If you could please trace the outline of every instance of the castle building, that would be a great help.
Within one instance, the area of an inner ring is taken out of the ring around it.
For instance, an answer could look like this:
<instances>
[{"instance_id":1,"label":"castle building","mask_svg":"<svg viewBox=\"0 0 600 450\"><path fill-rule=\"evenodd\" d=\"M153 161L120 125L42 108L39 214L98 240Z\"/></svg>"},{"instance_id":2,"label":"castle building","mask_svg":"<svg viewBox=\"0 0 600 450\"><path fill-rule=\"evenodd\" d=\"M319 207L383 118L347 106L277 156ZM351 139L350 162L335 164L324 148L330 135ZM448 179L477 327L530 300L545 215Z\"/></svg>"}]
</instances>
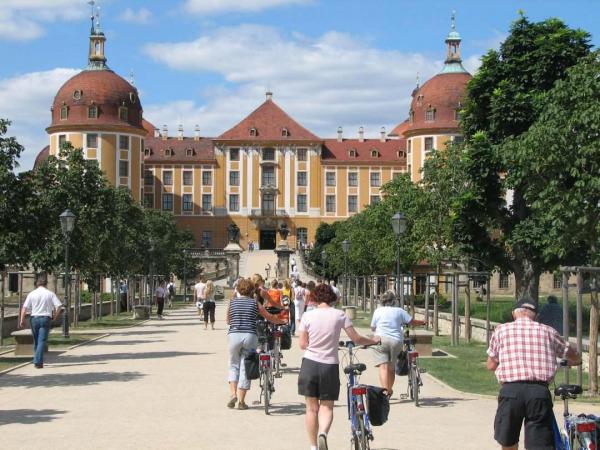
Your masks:
<instances>
[{"instance_id":1,"label":"castle building","mask_svg":"<svg viewBox=\"0 0 600 450\"><path fill-rule=\"evenodd\" d=\"M319 223L343 220L381 200L381 187L400 173L409 173L413 181L419 182L422 164L431 150L444 148L448 141L459 138L459 112L466 85L471 76L462 66L460 54L460 37L452 21L452 29L446 40L447 57L442 71L413 92L409 116L388 135L384 127L377 139L367 139L361 126L356 137L345 137L341 126L333 138L320 138L296 121L274 101L272 92L267 92L264 102L237 124L215 137L203 136L197 124L193 136L185 136L181 125L173 136L165 125L160 130L143 118L142 106L134 86L108 68L105 53L106 39L97 20L92 20L87 68L69 80L60 88L53 102L51 125L47 128L50 144L38 157L38 162L48 154L58 155L61 144L69 140L75 148L82 148L86 158L97 161L112 184L129 187L133 196L146 206L172 213L180 226L191 228L198 246L221 248L227 244L227 226L233 222L240 228L241 246L245 249L251 240L265 250L276 246L276 229L284 222L290 230L290 245L314 241Z\"/></svg>"}]
</instances>

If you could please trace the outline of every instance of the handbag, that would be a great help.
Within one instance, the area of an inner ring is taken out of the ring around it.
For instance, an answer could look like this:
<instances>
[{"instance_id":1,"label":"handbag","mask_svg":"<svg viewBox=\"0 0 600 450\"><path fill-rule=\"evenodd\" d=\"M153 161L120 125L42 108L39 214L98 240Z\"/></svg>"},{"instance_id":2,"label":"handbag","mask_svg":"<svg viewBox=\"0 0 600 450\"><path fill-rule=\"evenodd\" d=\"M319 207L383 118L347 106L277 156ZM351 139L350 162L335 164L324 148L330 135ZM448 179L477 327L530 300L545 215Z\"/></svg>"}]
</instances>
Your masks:
<instances>
[{"instance_id":1,"label":"handbag","mask_svg":"<svg viewBox=\"0 0 600 450\"><path fill-rule=\"evenodd\" d=\"M250 380L254 380L260 378L259 361L259 354L253 351L247 355L244 359L244 364L246 379Z\"/></svg>"}]
</instances>

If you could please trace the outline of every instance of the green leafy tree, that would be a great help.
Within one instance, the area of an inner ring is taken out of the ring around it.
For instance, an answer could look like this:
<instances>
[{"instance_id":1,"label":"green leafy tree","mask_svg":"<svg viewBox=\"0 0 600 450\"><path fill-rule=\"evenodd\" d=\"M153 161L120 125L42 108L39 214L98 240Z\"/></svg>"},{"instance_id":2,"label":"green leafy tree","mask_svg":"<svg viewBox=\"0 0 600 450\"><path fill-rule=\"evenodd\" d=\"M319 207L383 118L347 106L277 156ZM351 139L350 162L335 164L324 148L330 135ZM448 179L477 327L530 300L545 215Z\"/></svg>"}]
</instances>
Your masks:
<instances>
[{"instance_id":1,"label":"green leafy tree","mask_svg":"<svg viewBox=\"0 0 600 450\"><path fill-rule=\"evenodd\" d=\"M525 132L538 118L544 94L553 87L556 81L565 78L566 70L590 53L589 34L584 31L570 29L559 19L550 19L534 24L522 16L512 26L508 37L502 44L499 51L490 51L482 58L482 66L469 84L461 123L466 137L464 160L465 190L456 203L455 235L465 251L478 259L484 260L491 267L515 274L517 296L527 295L537 300L540 274L544 271L555 267L558 261L548 257L544 247L544 239L548 231L545 221L533 212L523 196L525 186L515 186L514 191L509 191L505 175L517 174L536 160L521 161L520 165L513 165L506 143Z\"/></svg>"}]
</instances>

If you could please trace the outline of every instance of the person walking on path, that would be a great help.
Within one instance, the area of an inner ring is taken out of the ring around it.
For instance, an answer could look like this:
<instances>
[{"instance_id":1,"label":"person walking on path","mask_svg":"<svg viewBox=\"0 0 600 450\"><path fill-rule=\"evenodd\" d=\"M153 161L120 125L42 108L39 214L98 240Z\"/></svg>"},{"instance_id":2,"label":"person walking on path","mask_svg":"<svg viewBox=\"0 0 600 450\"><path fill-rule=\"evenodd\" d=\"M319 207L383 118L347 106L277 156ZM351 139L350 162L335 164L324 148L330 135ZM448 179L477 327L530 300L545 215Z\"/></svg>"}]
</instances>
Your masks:
<instances>
[{"instance_id":1,"label":"person walking on path","mask_svg":"<svg viewBox=\"0 0 600 450\"><path fill-rule=\"evenodd\" d=\"M238 403L238 409L244 410L249 408L245 402L246 395L252 383L247 379L243 359L251 352L255 351L258 345L257 326L257 319L259 315L271 322L278 324L284 323L281 319L268 313L263 305L254 298L256 287L254 282L249 279L241 279L237 285L237 289L240 296L231 299L226 314L226 322L229 326L228 335L229 359L229 370L228 379L230 391L230 398L227 404L227 408L234 408Z\"/></svg>"},{"instance_id":2,"label":"person walking on path","mask_svg":"<svg viewBox=\"0 0 600 450\"><path fill-rule=\"evenodd\" d=\"M373 348L375 366L379 368L379 378L381 387L387 391L390 398L393 393L393 386L395 379L395 362L403 348L404 332L405 325L425 325L424 321L415 319L402 308L394 306L397 297L393 291L388 291L382 295L381 306L374 311L371 323L371 329L375 335L381 337L381 345Z\"/></svg>"},{"instance_id":3,"label":"person walking on path","mask_svg":"<svg viewBox=\"0 0 600 450\"><path fill-rule=\"evenodd\" d=\"M206 298L205 292L206 288L205 278L201 277L199 282L195 284L193 288L196 301L196 305L198 309L199 316L203 311L203 305Z\"/></svg>"},{"instance_id":4,"label":"person walking on path","mask_svg":"<svg viewBox=\"0 0 600 450\"><path fill-rule=\"evenodd\" d=\"M306 312L314 309L318 306L318 302L314 296L314 292L317 286L314 281L310 280L306 285L305 293L304 297L305 303L305 308Z\"/></svg>"},{"instance_id":5,"label":"person walking on path","mask_svg":"<svg viewBox=\"0 0 600 450\"><path fill-rule=\"evenodd\" d=\"M494 372L501 386L498 398L498 404L494 424L494 437L503 449L517 449L523 420L525 424L525 449L554 449L553 423L554 419L552 398L548 386L553 379L558 368L557 359L566 359L569 366L581 364L581 357L571 344L565 341L553 328L535 321L537 306L533 300L521 299L515 305L512 313L514 321L497 326L491 338L487 354L487 369Z\"/></svg>"},{"instance_id":6,"label":"person walking on path","mask_svg":"<svg viewBox=\"0 0 600 450\"><path fill-rule=\"evenodd\" d=\"M305 306L304 301L306 290L303 283L298 279L297 285L294 289L294 304L296 325L296 329L299 329L301 319L304 312Z\"/></svg>"},{"instance_id":7,"label":"person walking on path","mask_svg":"<svg viewBox=\"0 0 600 450\"><path fill-rule=\"evenodd\" d=\"M168 307L172 309L172 304L174 297L175 299L176 291L175 284L171 278L168 284L167 283L168 299Z\"/></svg>"},{"instance_id":8,"label":"person walking on path","mask_svg":"<svg viewBox=\"0 0 600 450\"><path fill-rule=\"evenodd\" d=\"M52 320L57 320L62 313L62 304L54 293L46 288L47 284L47 274L44 272L37 274L36 284L37 288L28 294L22 306L19 324L20 328L25 328L25 323L26 313L31 313L30 322L33 338L33 363L36 368L43 368L43 356L51 326Z\"/></svg>"},{"instance_id":9,"label":"person walking on path","mask_svg":"<svg viewBox=\"0 0 600 450\"><path fill-rule=\"evenodd\" d=\"M562 307L558 303L558 299L553 295L547 296L547 303L542 308L538 316L537 321L543 324L550 326L556 330L560 334L562 334L563 322L563 314Z\"/></svg>"},{"instance_id":10,"label":"person walking on path","mask_svg":"<svg viewBox=\"0 0 600 450\"><path fill-rule=\"evenodd\" d=\"M121 310L122 312L127 311L128 301L128 285L127 280L121 280L119 288L120 298L120 304Z\"/></svg>"},{"instance_id":11,"label":"person walking on path","mask_svg":"<svg viewBox=\"0 0 600 450\"><path fill-rule=\"evenodd\" d=\"M165 281L161 280L158 287L155 292L155 295L157 307L157 315L158 319L163 319L163 313L165 301L167 294L167 290L165 286Z\"/></svg>"},{"instance_id":12,"label":"person walking on path","mask_svg":"<svg viewBox=\"0 0 600 450\"><path fill-rule=\"evenodd\" d=\"M203 304L203 310L205 329L206 330L208 326L209 318L210 317L211 328L214 330L215 316L216 304L214 298L214 285L212 281L208 280L206 284L205 293L205 300Z\"/></svg>"},{"instance_id":13,"label":"person walking on path","mask_svg":"<svg viewBox=\"0 0 600 450\"><path fill-rule=\"evenodd\" d=\"M381 337L369 338L360 335L354 328L351 321L345 313L330 306L336 301L336 296L329 285L321 284L315 288L313 293L317 308L304 314L299 328L300 333L299 340L300 348L305 351L298 380L298 393L305 397L306 405L305 426L308 434L311 450L327 450L327 435L332 424L334 403L339 397L340 386L338 348L340 335L342 328L356 345L375 345L381 342Z\"/></svg>"}]
</instances>

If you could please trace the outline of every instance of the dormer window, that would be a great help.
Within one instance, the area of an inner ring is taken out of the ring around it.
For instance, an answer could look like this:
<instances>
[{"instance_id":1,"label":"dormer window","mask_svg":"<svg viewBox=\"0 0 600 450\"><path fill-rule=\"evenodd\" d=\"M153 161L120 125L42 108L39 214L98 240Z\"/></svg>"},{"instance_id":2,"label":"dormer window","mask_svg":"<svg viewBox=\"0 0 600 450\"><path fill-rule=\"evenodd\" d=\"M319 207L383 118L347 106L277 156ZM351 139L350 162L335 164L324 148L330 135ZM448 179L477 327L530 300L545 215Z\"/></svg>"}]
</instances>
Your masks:
<instances>
[{"instance_id":1,"label":"dormer window","mask_svg":"<svg viewBox=\"0 0 600 450\"><path fill-rule=\"evenodd\" d=\"M60 110L60 120L66 120L68 117L69 106L63 105Z\"/></svg>"},{"instance_id":2,"label":"dormer window","mask_svg":"<svg viewBox=\"0 0 600 450\"><path fill-rule=\"evenodd\" d=\"M429 106L425 113L425 121L427 122L431 122L435 121L435 114L436 110L430 104Z\"/></svg>"},{"instance_id":3,"label":"dormer window","mask_svg":"<svg viewBox=\"0 0 600 450\"><path fill-rule=\"evenodd\" d=\"M424 97L422 94L419 94L417 97L417 106L422 106L422 102Z\"/></svg>"},{"instance_id":4,"label":"dormer window","mask_svg":"<svg viewBox=\"0 0 600 450\"><path fill-rule=\"evenodd\" d=\"M250 136L253 136L254 137L258 135L258 133L257 129L253 127L253 128L250 129Z\"/></svg>"},{"instance_id":5,"label":"dormer window","mask_svg":"<svg viewBox=\"0 0 600 450\"><path fill-rule=\"evenodd\" d=\"M118 112L119 120L123 121L127 121L128 119L128 108L124 106L120 106Z\"/></svg>"},{"instance_id":6,"label":"dormer window","mask_svg":"<svg viewBox=\"0 0 600 450\"><path fill-rule=\"evenodd\" d=\"M98 107L95 105L93 105L88 107L88 118L91 119L97 119L98 117Z\"/></svg>"},{"instance_id":7,"label":"dormer window","mask_svg":"<svg viewBox=\"0 0 600 450\"><path fill-rule=\"evenodd\" d=\"M166 149L165 149L164 153L166 157L172 157L174 153L172 148L168 148Z\"/></svg>"},{"instance_id":8,"label":"dormer window","mask_svg":"<svg viewBox=\"0 0 600 450\"><path fill-rule=\"evenodd\" d=\"M397 157L400 159L402 159L406 157L406 152L402 150L398 150L397 153Z\"/></svg>"},{"instance_id":9,"label":"dormer window","mask_svg":"<svg viewBox=\"0 0 600 450\"><path fill-rule=\"evenodd\" d=\"M287 128L283 128L281 132L282 137L289 137L290 135L290 133L288 129Z\"/></svg>"},{"instance_id":10,"label":"dormer window","mask_svg":"<svg viewBox=\"0 0 600 450\"><path fill-rule=\"evenodd\" d=\"M136 101L136 96L134 92L130 92L129 94L129 98L131 103L135 103Z\"/></svg>"},{"instance_id":11,"label":"dormer window","mask_svg":"<svg viewBox=\"0 0 600 450\"><path fill-rule=\"evenodd\" d=\"M409 122L411 125L414 121L414 112L415 111L411 110L409 112Z\"/></svg>"},{"instance_id":12,"label":"dormer window","mask_svg":"<svg viewBox=\"0 0 600 450\"><path fill-rule=\"evenodd\" d=\"M374 158L378 158L380 155L378 150L376 149L372 149L371 152L371 157Z\"/></svg>"},{"instance_id":13,"label":"dormer window","mask_svg":"<svg viewBox=\"0 0 600 450\"><path fill-rule=\"evenodd\" d=\"M145 148L144 151L144 156L150 156L152 153L150 148Z\"/></svg>"},{"instance_id":14,"label":"dormer window","mask_svg":"<svg viewBox=\"0 0 600 450\"><path fill-rule=\"evenodd\" d=\"M186 156L190 157L193 156L194 152L195 151L191 148L187 148L186 151Z\"/></svg>"},{"instance_id":15,"label":"dormer window","mask_svg":"<svg viewBox=\"0 0 600 450\"><path fill-rule=\"evenodd\" d=\"M73 99L76 100L80 100L82 96L82 91L80 90L75 90L73 93Z\"/></svg>"},{"instance_id":16,"label":"dormer window","mask_svg":"<svg viewBox=\"0 0 600 450\"><path fill-rule=\"evenodd\" d=\"M348 156L351 158L356 158L357 154L356 150L354 149L350 149L348 152Z\"/></svg>"},{"instance_id":17,"label":"dormer window","mask_svg":"<svg viewBox=\"0 0 600 450\"><path fill-rule=\"evenodd\" d=\"M460 107L454 110L454 120L456 121L460 121L461 119L461 109Z\"/></svg>"}]
</instances>

